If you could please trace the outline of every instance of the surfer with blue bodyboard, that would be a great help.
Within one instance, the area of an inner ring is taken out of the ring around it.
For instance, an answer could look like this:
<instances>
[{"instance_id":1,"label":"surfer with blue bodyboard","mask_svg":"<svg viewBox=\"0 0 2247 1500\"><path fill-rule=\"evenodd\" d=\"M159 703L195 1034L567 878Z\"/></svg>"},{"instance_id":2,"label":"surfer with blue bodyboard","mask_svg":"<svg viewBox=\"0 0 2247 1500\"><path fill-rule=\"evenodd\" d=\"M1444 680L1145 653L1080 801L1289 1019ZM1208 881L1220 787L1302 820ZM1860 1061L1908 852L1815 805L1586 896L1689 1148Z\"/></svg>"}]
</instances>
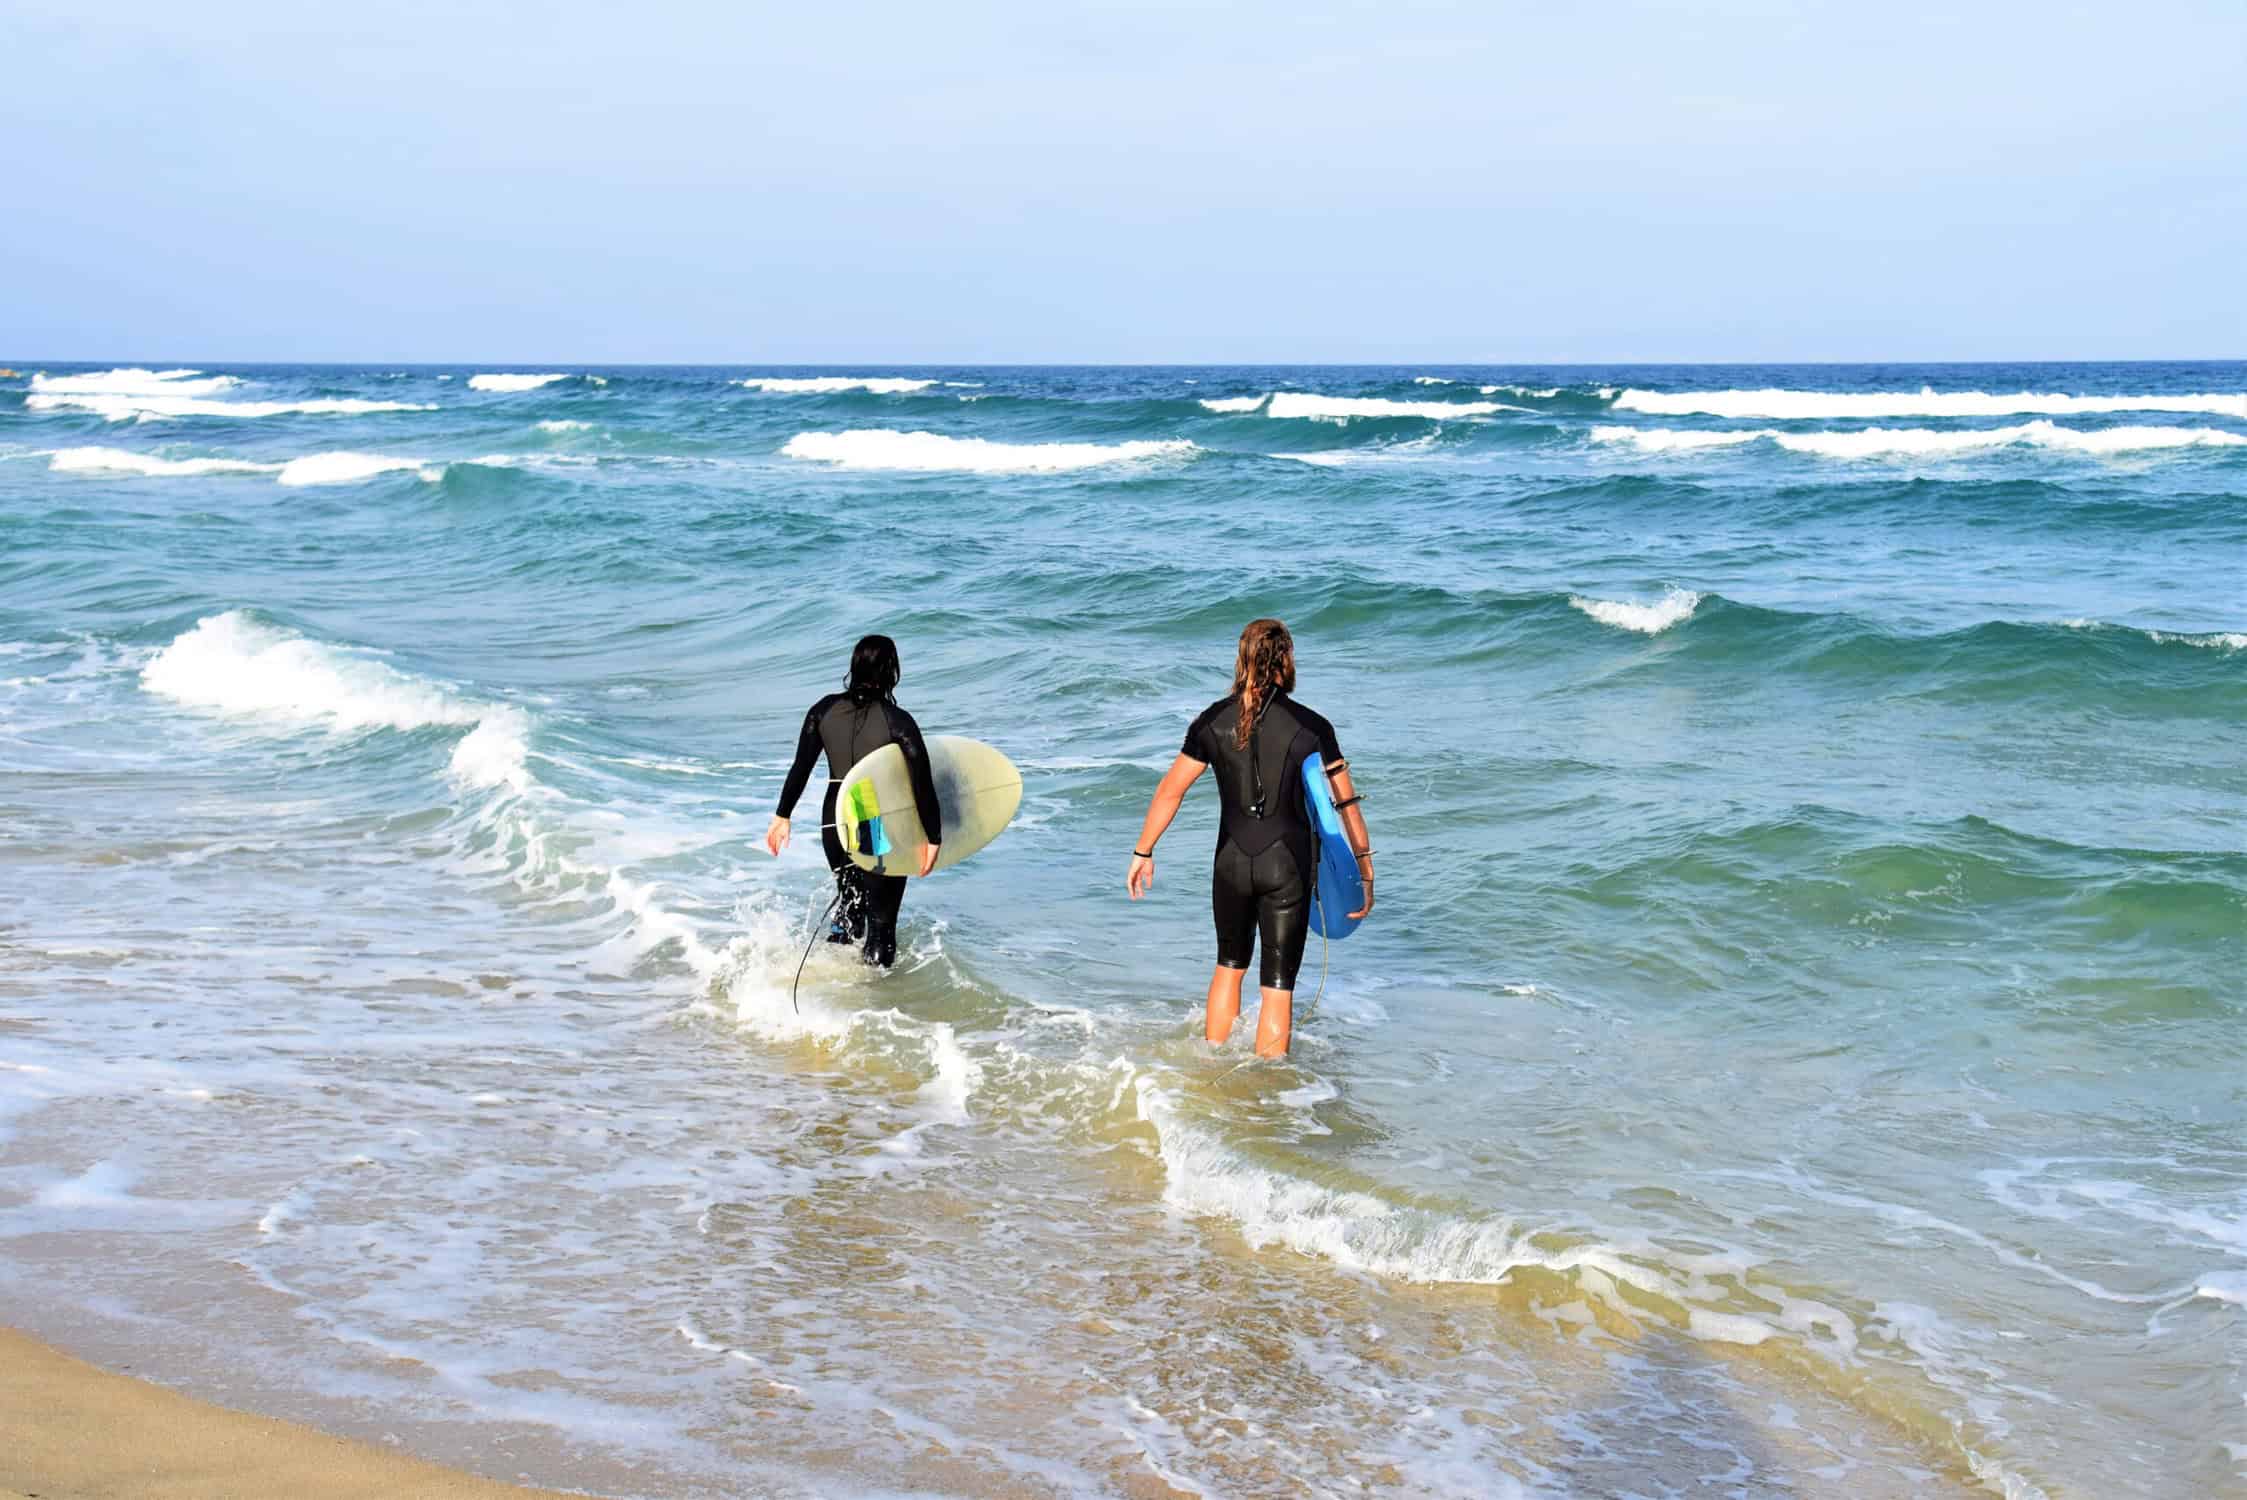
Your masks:
<instances>
[{"instance_id":1,"label":"surfer with blue bodyboard","mask_svg":"<svg viewBox=\"0 0 2247 1500\"><path fill-rule=\"evenodd\" d=\"M1174 818L1188 789L1206 768L1216 767L1222 813L1212 883L1218 957L1207 992L1206 1035L1213 1045L1226 1041L1238 1016L1247 962L1260 945L1260 998L1255 1051L1266 1058L1285 1055L1291 1035L1293 990L1309 932L1345 937L1374 905L1373 851L1350 774L1330 721L1291 698L1296 681L1294 642L1283 622L1268 618L1252 621L1243 631L1237 651L1233 690L1193 720L1179 753L1154 794L1127 872L1127 892L1136 901L1154 884L1154 846Z\"/></svg>"}]
</instances>

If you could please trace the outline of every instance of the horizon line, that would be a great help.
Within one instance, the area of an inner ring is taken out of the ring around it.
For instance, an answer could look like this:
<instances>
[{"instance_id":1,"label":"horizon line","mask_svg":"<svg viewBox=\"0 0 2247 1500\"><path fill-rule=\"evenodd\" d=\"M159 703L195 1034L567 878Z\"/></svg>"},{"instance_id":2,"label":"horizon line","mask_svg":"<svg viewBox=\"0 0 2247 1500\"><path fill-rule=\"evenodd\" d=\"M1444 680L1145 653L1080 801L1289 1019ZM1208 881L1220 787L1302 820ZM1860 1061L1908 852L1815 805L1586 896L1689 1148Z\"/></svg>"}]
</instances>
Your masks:
<instances>
[{"instance_id":1,"label":"horizon line","mask_svg":"<svg viewBox=\"0 0 2247 1500\"><path fill-rule=\"evenodd\" d=\"M1444 359L1160 361L1148 360L889 360L878 358L851 361L733 360L601 360L481 356L473 360L382 357L297 359L205 359L211 365L354 368L375 365L468 369L486 366L574 365L618 369L692 368L696 369L767 368L854 371L877 365L890 369L1321 369L1381 369L1431 366L1462 369L1593 369L1623 366L1690 368L1828 367L1896 366L1913 367L2013 365L2026 366L2170 364L2247 364L2247 355L2227 356L2165 356L2050 358L1669 359L1639 358L1544 360L1448 360ZM0 357L0 366L59 364L130 366L184 365L190 360L179 356Z\"/></svg>"}]
</instances>

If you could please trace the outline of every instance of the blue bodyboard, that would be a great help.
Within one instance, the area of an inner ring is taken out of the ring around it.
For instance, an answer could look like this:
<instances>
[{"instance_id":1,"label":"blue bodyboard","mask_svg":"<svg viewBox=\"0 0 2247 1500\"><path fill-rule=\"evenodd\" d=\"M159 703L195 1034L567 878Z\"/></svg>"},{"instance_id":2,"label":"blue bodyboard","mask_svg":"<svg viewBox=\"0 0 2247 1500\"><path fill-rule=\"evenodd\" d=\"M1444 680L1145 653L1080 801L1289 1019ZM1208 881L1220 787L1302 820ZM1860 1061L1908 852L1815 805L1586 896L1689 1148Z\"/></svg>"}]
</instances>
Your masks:
<instances>
[{"instance_id":1,"label":"blue bodyboard","mask_svg":"<svg viewBox=\"0 0 2247 1500\"><path fill-rule=\"evenodd\" d=\"M1348 937L1361 923L1349 915L1364 907L1365 891L1358 864L1333 802L1321 754L1307 756L1301 768L1317 846L1316 891L1310 914L1311 931L1335 940Z\"/></svg>"}]
</instances>

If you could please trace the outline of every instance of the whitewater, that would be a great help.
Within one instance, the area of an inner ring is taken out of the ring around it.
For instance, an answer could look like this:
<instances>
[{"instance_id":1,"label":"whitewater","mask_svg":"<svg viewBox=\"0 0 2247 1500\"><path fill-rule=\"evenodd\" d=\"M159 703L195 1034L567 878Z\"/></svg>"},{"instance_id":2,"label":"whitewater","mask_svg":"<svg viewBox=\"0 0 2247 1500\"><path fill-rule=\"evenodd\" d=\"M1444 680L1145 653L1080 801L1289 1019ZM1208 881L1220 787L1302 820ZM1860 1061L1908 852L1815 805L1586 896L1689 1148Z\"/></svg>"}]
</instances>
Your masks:
<instances>
[{"instance_id":1,"label":"whitewater","mask_svg":"<svg viewBox=\"0 0 2247 1500\"><path fill-rule=\"evenodd\" d=\"M189 1391L514 1477L626 1496L1604 1494L2167 1496L2247 1487L2247 859L2246 364L1716 367L228 366L147 360L38 366L0 387L0 1320ZM1143 904L1120 892L1137 818L1194 713L1225 690L1238 627L1269 612L1295 628L1305 701L1335 719L1380 849L1380 906L1361 933L1307 963L1294 1055L1273 1064L1198 1040L1214 805L1192 795ZM830 886L811 839L773 860L758 844L805 710L870 628L900 641L903 701L929 730L989 739L1024 770L1023 813L992 847L911 892L897 970L877 976L811 938Z\"/></svg>"}]
</instances>

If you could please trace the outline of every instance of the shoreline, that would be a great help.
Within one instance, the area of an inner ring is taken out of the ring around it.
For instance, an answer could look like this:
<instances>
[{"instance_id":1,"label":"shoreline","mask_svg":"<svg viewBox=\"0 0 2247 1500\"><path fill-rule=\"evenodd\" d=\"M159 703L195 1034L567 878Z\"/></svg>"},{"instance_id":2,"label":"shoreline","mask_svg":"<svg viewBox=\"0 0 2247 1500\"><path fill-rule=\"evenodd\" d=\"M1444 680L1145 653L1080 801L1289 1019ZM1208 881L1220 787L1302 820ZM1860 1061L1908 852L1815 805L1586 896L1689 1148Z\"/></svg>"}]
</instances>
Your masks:
<instances>
[{"instance_id":1,"label":"shoreline","mask_svg":"<svg viewBox=\"0 0 2247 1500\"><path fill-rule=\"evenodd\" d=\"M14 1328L0 1327L0 1500L80 1500L125 1495L217 1500L248 1494L290 1494L330 1500L381 1500L385 1497L425 1497L431 1500L556 1500L570 1493L504 1482L293 1422L212 1404L164 1386L85 1362Z\"/></svg>"}]
</instances>

